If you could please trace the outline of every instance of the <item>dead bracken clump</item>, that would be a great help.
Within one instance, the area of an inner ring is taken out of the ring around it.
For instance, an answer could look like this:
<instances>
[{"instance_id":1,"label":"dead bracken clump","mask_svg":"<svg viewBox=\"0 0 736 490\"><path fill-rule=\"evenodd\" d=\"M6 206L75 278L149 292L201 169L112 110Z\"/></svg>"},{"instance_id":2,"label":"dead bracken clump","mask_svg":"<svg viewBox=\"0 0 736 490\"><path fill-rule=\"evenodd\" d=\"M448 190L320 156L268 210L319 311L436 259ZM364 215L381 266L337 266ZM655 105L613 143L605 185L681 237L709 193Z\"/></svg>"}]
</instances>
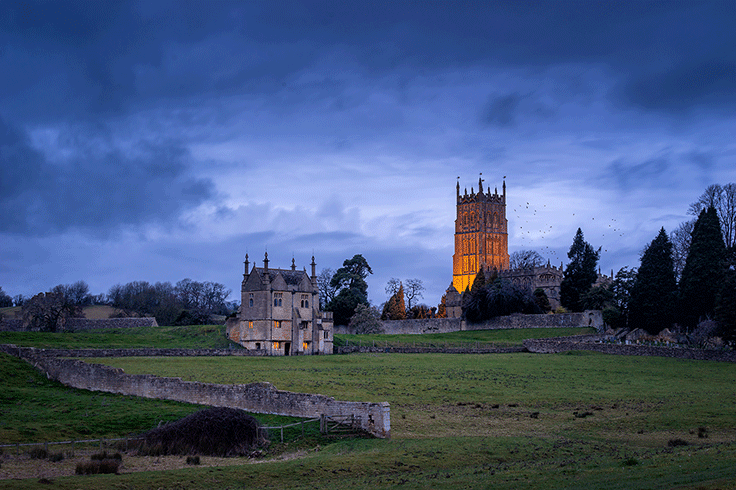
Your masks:
<instances>
[{"instance_id":1,"label":"dead bracken clump","mask_svg":"<svg viewBox=\"0 0 736 490\"><path fill-rule=\"evenodd\" d=\"M139 453L147 455L196 454L215 456L251 456L256 453L256 449L267 442L265 431L261 429L259 422L253 417L238 409L226 408L210 408L195 413L174 422L169 423L143 434L144 441L139 448Z\"/></svg>"}]
</instances>

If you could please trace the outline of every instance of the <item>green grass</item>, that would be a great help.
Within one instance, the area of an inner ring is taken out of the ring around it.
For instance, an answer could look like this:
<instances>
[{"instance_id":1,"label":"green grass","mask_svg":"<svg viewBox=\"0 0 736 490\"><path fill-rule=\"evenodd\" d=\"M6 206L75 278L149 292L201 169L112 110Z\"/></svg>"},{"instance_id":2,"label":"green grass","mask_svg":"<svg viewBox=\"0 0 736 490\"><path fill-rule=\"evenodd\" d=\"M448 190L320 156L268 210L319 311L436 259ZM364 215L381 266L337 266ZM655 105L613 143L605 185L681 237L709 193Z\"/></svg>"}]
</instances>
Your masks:
<instances>
[{"instance_id":1,"label":"green grass","mask_svg":"<svg viewBox=\"0 0 736 490\"><path fill-rule=\"evenodd\" d=\"M477 355L439 354L362 354L343 356L188 358L112 358L89 360L124 368L129 374L148 373L216 383L272 382L278 389L329 395L341 400L391 402L392 440L365 439L345 440L321 446L295 460L217 468L190 468L183 470L107 476L55 478L54 488L175 488L198 489L239 488L366 488L515 489L519 488L700 489L736 489L736 368L733 364L663 358L611 356L586 351L552 355L518 354ZM9 488L45 488L34 480L4 481L0 485ZM42 406L44 400L32 386L18 401L22 403L36 397ZM669 440L682 439L689 445L669 447ZM112 395L90 394L90 404ZM493 331L507 342L512 331ZM698 438L699 427L707 428L708 438ZM52 421L56 415L50 412L39 416ZM24 427L13 418L7 425ZM488 332L457 332L485 336ZM38 375L38 385L49 381ZM302 442L303 448L317 439Z\"/></svg>"},{"instance_id":2,"label":"green grass","mask_svg":"<svg viewBox=\"0 0 736 490\"><path fill-rule=\"evenodd\" d=\"M5 354L0 354L0 377L3 381L0 393L0 444L5 444L117 438L142 433L164 422L176 420L203 408L197 405L72 389L50 380L23 361ZM309 447L326 442L319 434L317 422L305 425L306 441L301 439L301 427L285 428L285 445L281 445L279 433L272 432L273 443L269 449L269 454L278 454L289 447ZM302 419L272 415L254 414L262 425L272 427L294 423Z\"/></svg>"},{"instance_id":3,"label":"green grass","mask_svg":"<svg viewBox=\"0 0 736 490\"><path fill-rule=\"evenodd\" d=\"M477 343L486 344L494 344L501 346L519 345L526 339L530 339L577 335L592 334L597 331L592 328L574 328L547 328L511 329L461 331L441 334L426 334L420 335L398 334L394 335L376 334L355 335L341 334L334 335L334 345L339 346L352 344L370 345L374 343L378 346L384 345L403 346L434 344L440 346L471 346Z\"/></svg>"},{"instance_id":4,"label":"green grass","mask_svg":"<svg viewBox=\"0 0 736 490\"><path fill-rule=\"evenodd\" d=\"M94 330L75 333L17 332L0 332L0 343L13 344L26 347L30 346L42 348L130 348L145 347L168 348L239 348L239 346L225 338L225 325L198 325L194 326L164 327L137 327L133 328Z\"/></svg>"}]
</instances>

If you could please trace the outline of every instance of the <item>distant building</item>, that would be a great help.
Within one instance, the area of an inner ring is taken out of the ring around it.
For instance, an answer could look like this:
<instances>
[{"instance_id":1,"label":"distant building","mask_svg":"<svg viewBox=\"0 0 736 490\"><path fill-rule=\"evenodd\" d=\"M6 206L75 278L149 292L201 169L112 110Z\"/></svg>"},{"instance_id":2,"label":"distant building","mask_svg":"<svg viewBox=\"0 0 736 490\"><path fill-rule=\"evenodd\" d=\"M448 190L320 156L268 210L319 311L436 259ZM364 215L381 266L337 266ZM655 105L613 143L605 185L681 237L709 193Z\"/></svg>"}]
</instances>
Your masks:
<instances>
[{"instance_id":1,"label":"distant building","mask_svg":"<svg viewBox=\"0 0 736 490\"><path fill-rule=\"evenodd\" d=\"M311 264L311 278L305 270L297 271L293 258L291 269L270 269L268 256L266 252L262 267L253 266L252 270L246 253L245 266L241 290L241 306L236 317L228 319L226 323L226 334L230 340L238 343L248 349L264 351L268 355L280 356L285 355L333 354L333 321L331 312L324 312L319 309L319 295L315 272L316 264L313 256Z\"/></svg>"},{"instance_id":2,"label":"distant building","mask_svg":"<svg viewBox=\"0 0 736 490\"><path fill-rule=\"evenodd\" d=\"M459 180L456 187L456 206L455 237L453 261L453 278L452 285L460 293L472 285L474 279L481 267L485 270L505 270L509 268L508 238L506 212L506 186L504 181L501 195L496 191L492 194L489 188L484 194L482 180L479 177L479 190L475 194L472 188L470 194L466 190L461 196Z\"/></svg>"},{"instance_id":3,"label":"distant building","mask_svg":"<svg viewBox=\"0 0 736 490\"><path fill-rule=\"evenodd\" d=\"M508 221L506 217L506 185L504 180L502 188L502 194L498 195L497 188L492 194L489 190L483 191L483 181L479 178L479 189L476 194L471 186L471 192L460 193L459 180L456 187L456 211L452 282L446 292L446 310L448 318L458 318L462 316L462 295L466 289L471 287L476 276L481 269L489 276L495 271L501 277L507 279L520 286L527 287L532 291L539 288L545 292L553 309L560 307L560 285L564 276L563 265L558 268L550 265L549 260L545 266L522 269L509 269L508 237ZM599 272L595 286L606 284L612 280L613 272L610 277L603 275Z\"/></svg>"}]
</instances>

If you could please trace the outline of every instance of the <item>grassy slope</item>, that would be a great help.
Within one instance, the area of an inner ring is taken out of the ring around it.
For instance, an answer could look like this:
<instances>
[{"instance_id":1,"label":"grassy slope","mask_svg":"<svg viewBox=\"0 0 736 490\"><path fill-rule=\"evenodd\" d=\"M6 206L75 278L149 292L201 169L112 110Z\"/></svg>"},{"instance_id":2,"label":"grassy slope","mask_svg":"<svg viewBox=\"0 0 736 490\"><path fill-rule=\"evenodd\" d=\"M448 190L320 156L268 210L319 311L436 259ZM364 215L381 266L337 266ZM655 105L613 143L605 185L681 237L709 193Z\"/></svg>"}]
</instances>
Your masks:
<instances>
[{"instance_id":1,"label":"grassy slope","mask_svg":"<svg viewBox=\"0 0 736 490\"><path fill-rule=\"evenodd\" d=\"M98 330L75 333L10 332L0 332L0 343L4 343L45 348L125 348L146 347L169 348L240 348L237 344L230 342L225 336L225 325L199 325L197 326L165 327L138 327L134 328Z\"/></svg>"}]
</instances>

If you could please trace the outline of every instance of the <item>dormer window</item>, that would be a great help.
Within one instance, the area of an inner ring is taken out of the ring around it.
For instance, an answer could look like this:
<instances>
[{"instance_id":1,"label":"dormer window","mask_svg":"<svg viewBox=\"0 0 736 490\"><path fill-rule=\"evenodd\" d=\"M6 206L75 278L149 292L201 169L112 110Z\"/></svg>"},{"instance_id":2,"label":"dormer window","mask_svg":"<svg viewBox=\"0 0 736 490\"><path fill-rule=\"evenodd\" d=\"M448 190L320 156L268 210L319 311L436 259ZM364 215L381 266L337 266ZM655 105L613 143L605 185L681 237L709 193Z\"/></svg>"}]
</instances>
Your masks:
<instances>
[{"instance_id":1,"label":"dormer window","mask_svg":"<svg viewBox=\"0 0 736 490\"><path fill-rule=\"evenodd\" d=\"M274 293L274 307L278 307L282 306L283 297L283 293Z\"/></svg>"},{"instance_id":2,"label":"dormer window","mask_svg":"<svg viewBox=\"0 0 736 490\"><path fill-rule=\"evenodd\" d=\"M254 293L250 293L249 296L249 307L253 307L254 305Z\"/></svg>"},{"instance_id":3,"label":"dormer window","mask_svg":"<svg viewBox=\"0 0 736 490\"><path fill-rule=\"evenodd\" d=\"M300 304L302 308L309 308L309 295L307 294L301 294L301 300Z\"/></svg>"}]
</instances>

